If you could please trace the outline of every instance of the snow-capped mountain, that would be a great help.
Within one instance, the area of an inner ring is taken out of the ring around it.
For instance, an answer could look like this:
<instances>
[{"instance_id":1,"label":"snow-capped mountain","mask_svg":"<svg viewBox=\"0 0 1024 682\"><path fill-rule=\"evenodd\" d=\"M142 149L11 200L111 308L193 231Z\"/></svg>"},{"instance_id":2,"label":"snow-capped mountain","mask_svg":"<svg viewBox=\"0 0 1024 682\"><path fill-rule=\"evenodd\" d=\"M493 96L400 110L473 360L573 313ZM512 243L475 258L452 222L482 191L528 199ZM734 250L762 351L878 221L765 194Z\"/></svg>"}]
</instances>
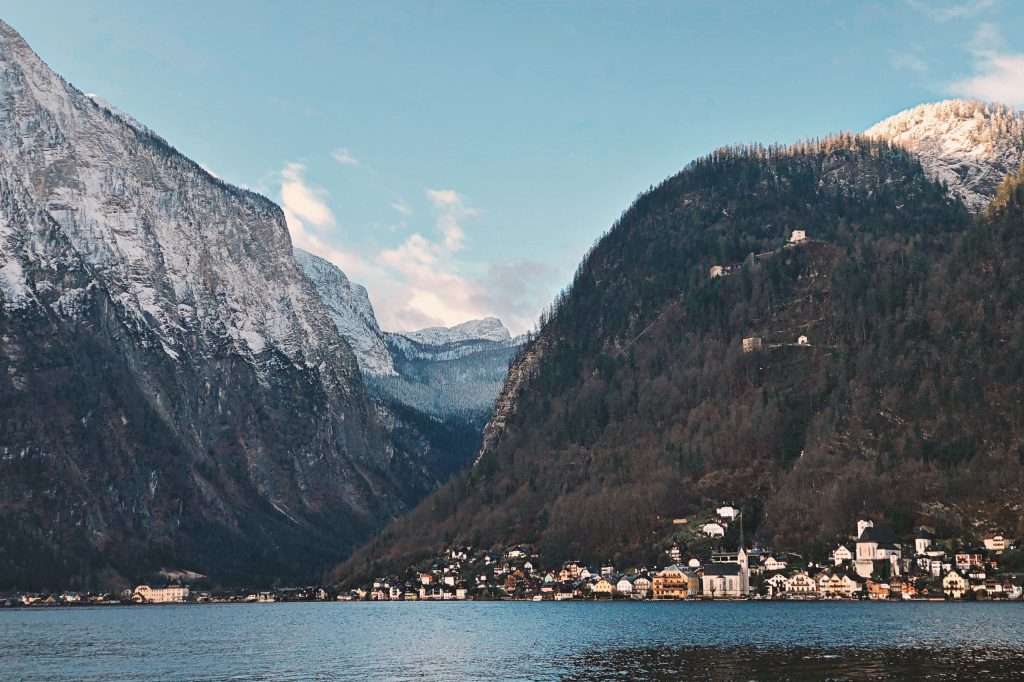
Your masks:
<instances>
[{"instance_id":1,"label":"snow-capped mountain","mask_svg":"<svg viewBox=\"0 0 1024 682\"><path fill-rule=\"evenodd\" d=\"M865 136L886 140L918 155L927 174L945 184L952 195L958 198L973 212L981 211L995 195L996 189L1008 172L1017 170L1024 159L1024 114L1003 105L961 100L949 100L937 103L923 104L889 117L865 131Z\"/></svg>"},{"instance_id":2,"label":"snow-capped mountain","mask_svg":"<svg viewBox=\"0 0 1024 682\"><path fill-rule=\"evenodd\" d=\"M0 584L63 586L73 577L83 584L141 577L156 568L195 570L222 581L309 577L438 484L429 465L391 439L367 393L357 363L334 314L296 261L282 210L268 199L215 178L134 119L86 95L54 73L10 26L0 21L0 529ZM364 293L352 288L355 315L375 325Z\"/></svg>"},{"instance_id":3,"label":"snow-capped mountain","mask_svg":"<svg viewBox=\"0 0 1024 682\"><path fill-rule=\"evenodd\" d=\"M511 336L508 330L499 319L492 316L477 320L472 320L450 327L431 327L409 332L401 332L401 334L419 343L434 346L439 346L455 342L482 339L497 342L507 342L511 340Z\"/></svg>"},{"instance_id":4,"label":"snow-capped mountain","mask_svg":"<svg viewBox=\"0 0 1024 682\"><path fill-rule=\"evenodd\" d=\"M376 319L367 291L363 286L351 283L345 273L331 263L315 255L296 248L294 252L296 260L312 283L330 312L331 318L338 330L348 342L356 356L359 366L364 373L386 376L395 374L394 363Z\"/></svg>"},{"instance_id":5,"label":"snow-capped mountain","mask_svg":"<svg viewBox=\"0 0 1024 682\"><path fill-rule=\"evenodd\" d=\"M327 308L337 329L354 351L371 393L378 401L391 405L396 403L433 418L469 421L478 430L491 411L506 374L510 359L525 338L512 338L502 322L494 317L468 321L450 328L438 327L403 333L381 331L365 288L350 281L341 269L320 257L295 249L295 257ZM392 424L392 416L384 420Z\"/></svg>"}]
</instances>

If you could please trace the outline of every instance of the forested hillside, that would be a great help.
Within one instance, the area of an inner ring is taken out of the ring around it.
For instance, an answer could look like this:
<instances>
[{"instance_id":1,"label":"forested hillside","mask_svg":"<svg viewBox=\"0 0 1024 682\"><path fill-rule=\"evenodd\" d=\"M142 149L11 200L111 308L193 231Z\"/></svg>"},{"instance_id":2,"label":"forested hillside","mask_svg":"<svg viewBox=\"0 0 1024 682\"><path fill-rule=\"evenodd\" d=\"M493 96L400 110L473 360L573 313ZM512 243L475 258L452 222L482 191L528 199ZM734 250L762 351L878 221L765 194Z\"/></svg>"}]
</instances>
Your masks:
<instances>
[{"instance_id":1,"label":"forested hillside","mask_svg":"<svg viewBox=\"0 0 1024 682\"><path fill-rule=\"evenodd\" d=\"M749 533L782 548L812 550L841 535L858 514L884 519L901 531L918 522L955 530L993 524L1020 534L1024 463L1024 241L1019 189L1006 188L980 223L924 174L917 159L885 142L844 136L787 148L738 147L713 153L640 197L582 261L571 286L544 316L540 334L519 352L477 463L388 529L337 572L344 579L405 564L452 541L480 545L535 542L545 559L656 561L665 522L728 500L745 508ZM763 349L744 354L741 341L761 337ZM786 246L792 230L806 230L808 241ZM724 266L724 277L709 276L715 265Z\"/></svg>"}]
</instances>

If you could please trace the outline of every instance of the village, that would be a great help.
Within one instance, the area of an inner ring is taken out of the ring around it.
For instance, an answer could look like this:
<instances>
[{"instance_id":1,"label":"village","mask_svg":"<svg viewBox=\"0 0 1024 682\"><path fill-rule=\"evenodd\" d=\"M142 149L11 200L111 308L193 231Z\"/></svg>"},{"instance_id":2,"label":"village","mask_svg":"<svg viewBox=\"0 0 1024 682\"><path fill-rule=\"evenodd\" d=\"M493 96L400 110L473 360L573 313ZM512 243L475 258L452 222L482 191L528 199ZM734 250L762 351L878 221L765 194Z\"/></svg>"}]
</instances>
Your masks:
<instances>
[{"instance_id":1,"label":"village","mask_svg":"<svg viewBox=\"0 0 1024 682\"><path fill-rule=\"evenodd\" d=\"M792 553L777 553L762 547L745 547L741 537L738 548L731 551L718 547L701 555L689 555L675 543L665 549L663 566L618 567L610 563L593 566L575 560L544 568L542 558L528 545L517 545L502 552L475 550L469 547L451 547L428 564L411 568L403 575L381 576L364 586L336 597L340 600L404 601L427 600L516 600L539 601L593 600L980 600L1021 601L1024 594L1024 574L1001 569L1003 556L1015 556L1017 545L998 533L987 533L977 546L960 538L939 538L923 527L908 537L900 539L889 528L868 520L858 520L848 542L837 543L826 560L813 561ZM731 524L741 520L741 511L727 504L691 530L710 541L723 540ZM690 525L687 519L673 519L676 526Z\"/></svg>"},{"instance_id":2,"label":"village","mask_svg":"<svg viewBox=\"0 0 1024 682\"><path fill-rule=\"evenodd\" d=\"M587 600L723 600L1022 601L1024 597L1024 550L1001 533L991 532L970 541L963 538L940 538L925 527L900 538L888 527L863 518L856 522L847 541L837 543L826 558L808 559L796 553L775 552L760 546L745 547L740 509L726 504L699 519L671 519L672 532L660 565L621 567L606 562L597 566L574 560L548 567L530 544L520 544L501 550L456 546L397 575L382 576L349 591L322 586L293 587L256 590L202 590L183 584L141 585L115 593L56 592L0 594L0 607L56 607L181 604L261 604L285 602L368 601L456 601L479 600L552 601ZM726 550L730 528L739 543ZM686 551L671 539L685 538Z\"/></svg>"}]
</instances>

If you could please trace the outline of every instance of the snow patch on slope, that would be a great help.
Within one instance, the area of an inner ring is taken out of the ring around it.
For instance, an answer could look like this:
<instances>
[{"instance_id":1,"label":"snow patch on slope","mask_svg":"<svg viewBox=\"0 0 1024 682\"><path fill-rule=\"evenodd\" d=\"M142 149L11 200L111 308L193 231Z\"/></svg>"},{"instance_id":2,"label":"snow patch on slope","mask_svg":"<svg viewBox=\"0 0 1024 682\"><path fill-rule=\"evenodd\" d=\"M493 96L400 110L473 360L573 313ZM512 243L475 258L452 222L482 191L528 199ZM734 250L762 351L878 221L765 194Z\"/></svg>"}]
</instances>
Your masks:
<instances>
[{"instance_id":1,"label":"snow patch on slope","mask_svg":"<svg viewBox=\"0 0 1024 682\"><path fill-rule=\"evenodd\" d=\"M951 195L959 199L973 212L979 212L991 201L1001 181L1009 172L1017 170L1024 159L1024 114L1003 105L963 100L950 100L942 102L919 105L888 118L869 128L864 134L868 137L885 140L902 147L918 156L926 173L933 179L945 183Z\"/></svg>"},{"instance_id":2,"label":"snow patch on slope","mask_svg":"<svg viewBox=\"0 0 1024 682\"><path fill-rule=\"evenodd\" d=\"M352 283L341 269L324 259L300 249L296 248L294 252L296 260L328 309L331 318L338 330L352 348L362 371L371 375L388 376L396 374L392 357L386 346L366 289L360 285Z\"/></svg>"},{"instance_id":3,"label":"snow patch on slope","mask_svg":"<svg viewBox=\"0 0 1024 682\"><path fill-rule=\"evenodd\" d=\"M498 342L507 342L511 340L511 336L508 330L498 318L488 317L478 320L472 320L450 327L432 327L410 332L403 332L402 335L422 344L438 346L457 342L481 339Z\"/></svg>"}]
</instances>

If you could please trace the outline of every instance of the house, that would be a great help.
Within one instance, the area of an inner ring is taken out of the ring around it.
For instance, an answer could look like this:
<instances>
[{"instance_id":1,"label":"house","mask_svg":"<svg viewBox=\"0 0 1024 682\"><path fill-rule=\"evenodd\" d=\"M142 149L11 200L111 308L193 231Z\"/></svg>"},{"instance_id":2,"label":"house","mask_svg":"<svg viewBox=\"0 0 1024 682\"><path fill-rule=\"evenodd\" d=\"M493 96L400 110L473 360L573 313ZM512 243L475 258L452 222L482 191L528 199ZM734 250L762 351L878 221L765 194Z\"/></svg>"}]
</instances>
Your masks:
<instances>
[{"instance_id":1,"label":"house","mask_svg":"<svg viewBox=\"0 0 1024 682\"><path fill-rule=\"evenodd\" d=\"M679 563L682 558L681 551L678 545L673 545L667 552L670 559L673 563Z\"/></svg>"},{"instance_id":2,"label":"house","mask_svg":"<svg viewBox=\"0 0 1024 682\"><path fill-rule=\"evenodd\" d=\"M733 521L740 516L740 510L730 505L726 505L716 509L716 513L718 517L728 521Z\"/></svg>"},{"instance_id":3,"label":"house","mask_svg":"<svg viewBox=\"0 0 1024 682\"><path fill-rule=\"evenodd\" d=\"M709 598L740 598L748 596L749 588L746 565L738 563L723 563L713 562L704 565L701 580L701 590L704 597Z\"/></svg>"},{"instance_id":4,"label":"house","mask_svg":"<svg viewBox=\"0 0 1024 682\"><path fill-rule=\"evenodd\" d=\"M787 596L815 596L818 592L817 582L805 572L799 571L788 578L786 582L786 590Z\"/></svg>"},{"instance_id":5,"label":"house","mask_svg":"<svg viewBox=\"0 0 1024 682\"><path fill-rule=\"evenodd\" d=\"M139 585L134 590L132 594L132 601L139 603L181 603L186 601L189 595L189 588L185 586L171 586L163 588L152 588L147 585Z\"/></svg>"},{"instance_id":6,"label":"house","mask_svg":"<svg viewBox=\"0 0 1024 682\"><path fill-rule=\"evenodd\" d=\"M700 529L705 536L715 538L722 538L725 534L725 529L720 523L714 522L710 522L702 525Z\"/></svg>"},{"instance_id":7,"label":"house","mask_svg":"<svg viewBox=\"0 0 1024 682\"><path fill-rule=\"evenodd\" d=\"M800 335L797 339L796 344L802 346L809 346L809 340L808 336L804 335Z\"/></svg>"},{"instance_id":8,"label":"house","mask_svg":"<svg viewBox=\"0 0 1024 682\"><path fill-rule=\"evenodd\" d=\"M742 339L742 351L745 353L749 353L762 350L763 348L763 339L760 337L746 337Z\"/></svg>"},{"instance_id":9,"label":"house","mask_svg":"<svg viewBox=\"0 0 1024 682\"><path fill-rule=\"evenodd\" d=\"M600 577L593 583L591 591L595 597L611 597L615 589L615 583L611 580L605 577Z\"/></svg>"},{"instance_id":10,"label":"house","mask_svg":"<svg viewBox=\"0 0 1024 682\"><path fill-rule=\"evenodd\" d=\"M986 550L997 553L1001 553L1009 548L1009 544L1005 537L997 534L997 535L986 536L983 542Z\"/></svg>"},{"instance_id":11,"label":"house","mask_svg":"<svg viewBox=\"0 0 1024 682\"><path fill-rule=\"evenodd\" d=\"M775 598L781 596L785 591L788 579L787 577L780 573L769 578L765 581L768 591L768 596L771 598Z\"/></svg>"},{"instance_id":12,"label":"house","mask_svg":"<svg viewBox=\"0 0 1024 682\"><path fill-rule=\"evenodd\" d=\"M853 553L844 545L839 545L832 553L832 560L834 565L838 566L847 561L850 561L854 559Z\"/></svg>"},{"instance_id":13,"label":"house","mask_svg":"<svg viewBox=\"0 0 1024 682\"><path fill-rule=\"evenodd\" d=\"M984 552L979 548L963 548L955 554L954 561L957 568L961 571L966 571L976 567L981 568L984 564Z\"/></svg>"},{"instance_id":14,"label":"house","mask_svg":"<svg viewBox=\"0 0 1024 682\"><path fill-rule=\"evenodd\" d=\"M639 576L633 580L633 590L631 596L638 599L645 599L649 597L652 589L652 583L650 579L645 576Z\"/></svg>"},{"instance_id":15,"label":"house","mask_svg":"<svg viewBox=\"0 0 1024 682\"><path fill-rule=\"evenodd\" d=\"M943 591L947 598L952 599L962 599L969 589L969 583L966 577L955 569L948 572L942 579Z\"/></svg>"},{"instance_id":16,"label":"house","mask_svg":"<svg viewBox=\"0 0 1024 682\"><path fill-rule=\"evenodd\" d=\"M698 588L696 577L692 572L678 565L674 564L658 572L651 582L652 593L654 599L684 599L696 595Z\"/></svg>"},{"instance_id":17,"label":"house","mask_svg":"<svg viewBox=\"0 0 1024 682\"><path fill-rule=\"evenodd\" d=\"M871 580L868 580L866 585L868 598L871 600L886 600L890 598L891 590L890 583Z\"/></svg>"},{"instance_id":18,"label":"house","mask_svg":"<svg viewBox=\"0 0 1024 682\"><path fill-rule=\"evenodd\" d=\"M710 268L709 273L709 278L713 279L721 277L725 275L725 270L723 266L719 265L715 265Z\"/></svg>"},{"instance_id":19,"label":"house","mask_svg":"<svg viewBox=\"0 0 1024 682\"><path fill-rule=\"evenodd\" d=\"M765 571L771 572L784 570L787 566L787 562L776 559L774 556L769 556L763 561L762 565Z\"/></svg>"},{"instance_id":20,"label":"house","mask_svg":"<svg viewBox=\"0 0 1024 682\"><path fill-rule=\"evenodd\" d=\"M791 244L798 244L806 241L807 237L805 230L792 230L788 243Z\"/></svg>"},{"instance_id":21,"label":"house","mask_svg":"<svg viewBox=\"0 0 1024 682\"><path fill-rule=\"evenodd\" d=\"M933 534L927 530L922 528L915 535L914 541L915 549L915 555L923 555L931 546L935 538Z\"/></svg>"},{"instance_id":22,"label":"house","mask_svg":"<svg viewBox=\"0 0 1024 682\"><path fill-rule=\"evenodd\" d=\"M615 592L620 595L625 596L631 596L633 591L633 584L627 577L623 576L615 583Z\"/></svg>"}]
</instances>

